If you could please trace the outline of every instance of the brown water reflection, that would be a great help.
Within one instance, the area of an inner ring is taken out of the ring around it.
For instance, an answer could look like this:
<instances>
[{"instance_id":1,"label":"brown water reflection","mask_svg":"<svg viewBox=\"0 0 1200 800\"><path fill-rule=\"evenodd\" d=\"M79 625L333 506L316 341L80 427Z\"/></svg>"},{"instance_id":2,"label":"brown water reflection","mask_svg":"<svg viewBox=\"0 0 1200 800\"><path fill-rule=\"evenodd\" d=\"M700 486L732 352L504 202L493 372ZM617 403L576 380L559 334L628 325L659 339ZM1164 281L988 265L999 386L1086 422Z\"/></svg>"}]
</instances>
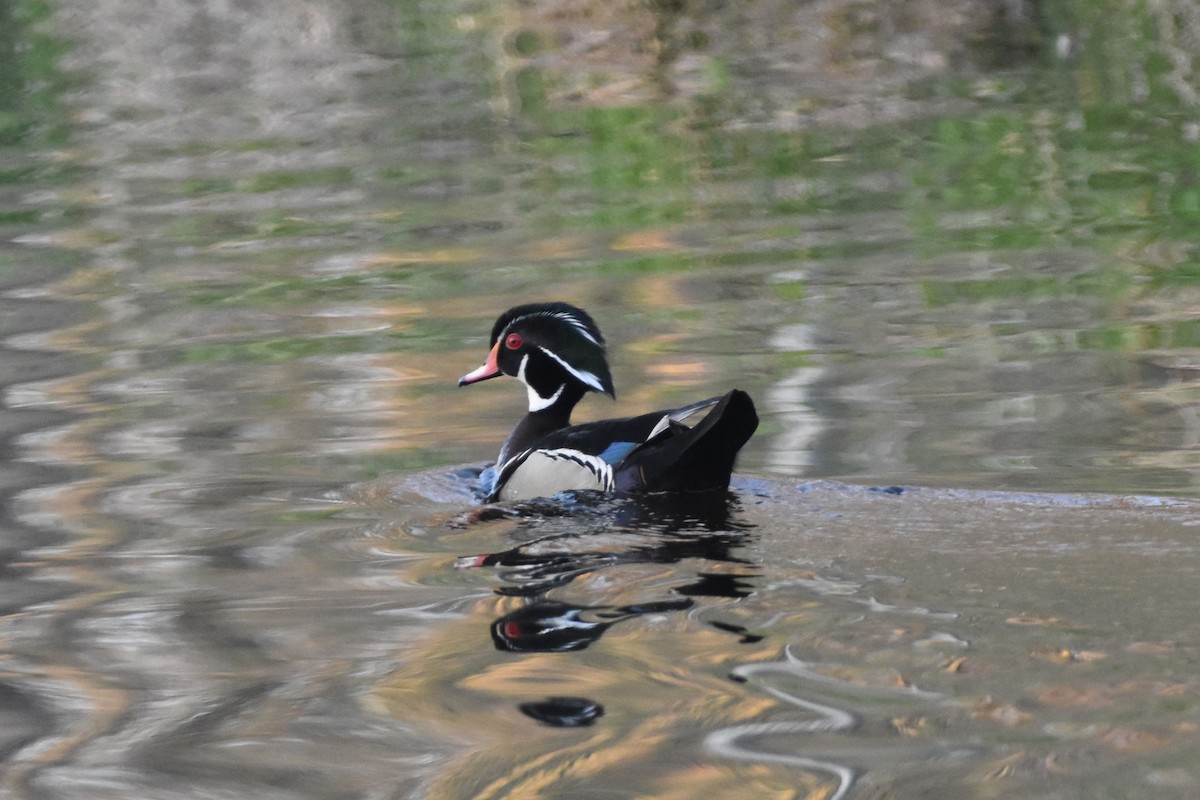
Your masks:
<instances>
[{"instance_id":1,"label":"brown water reflection","mask_svg":"<svg viewBox=\"0 0 1200 800\"><path fill-rule=\"evenodd\" d=\"M0 39L0 378L4 399L0 573L0 782L6 795L62 798L647 796L1068 797L1196 796L1195 444L1196 364L1195 12L1189 3L814 3L699 4L290 2L129 4L57 0L6 5ZM584 415L617 415L683 403L740 385L757 399L763 421L726 516L638 517L646 508L590 505L482 517L448 465L489 460L525 403L516 384L460 393L454 379L476 363L491 319L510 304L555 297L588 307L610 338L619 402L588 400ZM552 728L521 712L525 703L576 697L604 708L591 726ZM541 625L578 625L568 647L502 647ZM895 494L805 481L831 475L863 484L935 486Z\"/></svg>"},{"instance_id":2,"label":"brown water reflection","mask_svg":"<svg viewBox=\"0 0 1200 800\"><path fill-rule=\"evenodd\" d=\"M645 528L574 537L547 535L569 524L546 517L484 524L494 536L540 545L547 564L575 556L591 568L549 591L552 600L497 595L422 640L376 694L388 712L411 724L468 737L470 756L441 775L432 796L566 796L610 783L634 794L688 796L706 778L718 797L791 790L816 797L853 789L855 796L1086 796L1100 789L1138 793L1148 785L1190 786L1196 685L1190 666L1196 625L1166 611L1176 600L1146 605L1147 589L1165 576L1196 569L1195 503L909 490L897 495L841 486L775 483L744 487L736 515L743 537L737 564L695 557L650 564L634 555L653 534ZM618 622L582 647L506 648L499 658L486 638L487 626L552 612L561 621L584 607L625 611ZM582 731L548 729L521 715L519 704L557 696L583 697L603 705L602 721ZM752 590L743 597L685 593L698 573L736 575ZM604 549L632 557L599 563L592 556ZM693 550L713 534L696 530Z\"/></svg>"}]
</instances>

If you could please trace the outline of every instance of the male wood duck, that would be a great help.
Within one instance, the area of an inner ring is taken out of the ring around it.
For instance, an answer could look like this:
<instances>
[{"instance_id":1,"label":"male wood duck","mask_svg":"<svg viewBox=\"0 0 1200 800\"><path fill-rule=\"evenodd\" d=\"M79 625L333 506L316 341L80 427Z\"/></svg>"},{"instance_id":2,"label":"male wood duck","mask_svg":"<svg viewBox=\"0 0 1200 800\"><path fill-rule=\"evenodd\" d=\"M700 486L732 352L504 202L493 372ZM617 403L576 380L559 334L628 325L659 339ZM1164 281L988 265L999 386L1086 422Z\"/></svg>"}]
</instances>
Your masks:
<instances>
[{"instance_id":1,"label":"male wood duck","mask_svg":"<svg viewBox=\"0 0 1200 800\"><path fill-rule=\"evenodd\" d=\"M570 413L586 393L594 391L616 397L605 354L605 339L588 313L565 302L525 304L508 310L496 320L490 336L491 349L483 365L459 379L460 387L506 374L522 381L528 391L529 410L504 443L492 472L486 503L546 497L568 490L598 490L625 493L705 491L727 488L736 455L759 423L751 397L740 389L679 408L662 410L633 417L570 425ZM691 428L682 422L704 410L709 412Z\"/></svg>"}]
</instances>

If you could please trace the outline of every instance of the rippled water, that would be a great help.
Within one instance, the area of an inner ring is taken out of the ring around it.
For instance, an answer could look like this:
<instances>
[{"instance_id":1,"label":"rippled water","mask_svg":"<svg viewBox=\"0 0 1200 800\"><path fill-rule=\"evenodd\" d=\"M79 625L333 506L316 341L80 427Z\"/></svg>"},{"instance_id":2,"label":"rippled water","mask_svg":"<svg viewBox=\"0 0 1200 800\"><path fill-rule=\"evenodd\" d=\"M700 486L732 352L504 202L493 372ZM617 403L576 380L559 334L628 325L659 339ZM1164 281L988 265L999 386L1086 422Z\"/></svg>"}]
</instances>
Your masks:
<instances>
[{"instance_id":1,"label":"rippled water","mask_svg":"<svg viewBox=\"0 0 1200 800\"><path fill-rule=\"evenodd\" d=\"M1197 794L1196 425L1196 57L1200 19L1187 3L956 3L530 4L348 2L130 4L61 0L5 5L0 51L0 365L4 419L0 744L4 796L69 798L716 797L1192 797ZM610 340L618 402L589 397L583 415L617 415L686 402L739 386L755 396L762 420L730 497L705 506L572 498L520 508L480 509L470 487L525 405L512 381L456 389L456 378L479 363L494 316L527 299L569 299L591 310Z\"/></svg>"}]
</instances>

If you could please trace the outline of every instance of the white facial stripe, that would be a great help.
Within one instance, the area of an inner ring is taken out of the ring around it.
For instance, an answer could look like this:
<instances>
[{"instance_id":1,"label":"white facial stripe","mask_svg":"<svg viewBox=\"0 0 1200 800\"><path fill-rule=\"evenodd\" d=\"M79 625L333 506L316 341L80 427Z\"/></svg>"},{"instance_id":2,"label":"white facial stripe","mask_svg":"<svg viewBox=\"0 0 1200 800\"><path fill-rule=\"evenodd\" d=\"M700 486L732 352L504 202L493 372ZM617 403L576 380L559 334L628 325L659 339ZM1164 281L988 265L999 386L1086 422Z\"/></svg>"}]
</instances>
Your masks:
<instances>
[{"instance_id":1,"label":"white facial stripe","mask_svg":"<svg viewBox=\"0 0 1200 800\"><path fill-rule=\"evenodd\" d=\"M551 351L544 347L539 345L539 349L557 362L565 369L585 384L600 392L604 392L605 390L599 377L592 373L587 371L577 369Z\"/></svg>"}]
</instances>

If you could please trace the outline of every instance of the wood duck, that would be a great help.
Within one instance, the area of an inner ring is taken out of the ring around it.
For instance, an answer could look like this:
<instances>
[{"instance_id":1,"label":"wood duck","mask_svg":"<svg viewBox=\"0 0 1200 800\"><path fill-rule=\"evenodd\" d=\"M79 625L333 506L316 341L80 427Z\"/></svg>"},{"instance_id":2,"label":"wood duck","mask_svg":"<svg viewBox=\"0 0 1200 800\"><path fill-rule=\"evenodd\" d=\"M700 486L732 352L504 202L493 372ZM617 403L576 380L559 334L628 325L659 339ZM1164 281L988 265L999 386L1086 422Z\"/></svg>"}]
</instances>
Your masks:
<instances>
[{"instance_id":1,"label":"wood duck","mask_svg":"<svg viewBox=\"0 0 1200 800\"><path fill-rule=\"evenodd\" d=\"M679 408L662 410L633 417L570 425L570 413L586 393L594 391L615 397L602 334L590 316L580 308L561 302L520 305L505 312L496 320L490 336L491 349L483 365L459 379L460 387L506 374L523 381L528 393L528 412L503 444L494 468L484 474L488 502L548 497L568 490L594 490L630 493L718 490L727 488L736 455L759 423L751 397L740 389ZM708 413L691 428L682 422L707 409Z\"/></svg>"}]
</instances>

